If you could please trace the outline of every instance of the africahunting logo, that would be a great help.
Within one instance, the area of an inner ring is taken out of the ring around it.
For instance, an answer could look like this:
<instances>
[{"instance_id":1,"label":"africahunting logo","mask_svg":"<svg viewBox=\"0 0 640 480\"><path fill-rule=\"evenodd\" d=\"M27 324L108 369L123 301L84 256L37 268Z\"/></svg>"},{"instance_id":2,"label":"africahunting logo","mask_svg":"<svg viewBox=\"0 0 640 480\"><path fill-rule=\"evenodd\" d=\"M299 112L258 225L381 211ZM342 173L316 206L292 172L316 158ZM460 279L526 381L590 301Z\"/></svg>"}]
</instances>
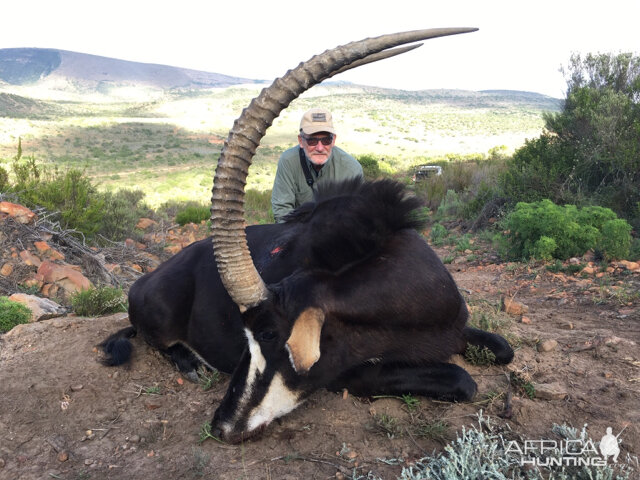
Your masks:
<instances>
[{"instance_id":1,"label":"africahunting logo","mask_svg":"<svg viewBox=\"0 0 640 480\"><path fill-rule=\"evenodd\" d=\"M609 461L617 463L620 452L619 437L626 426L614 437L611 426L606 429L606 433L601 439L597 448L593 441L585 435L575 439L551 440L536 440L510 441L506 449L506 454L520 455L520 466L527 465L541 467L566 466L606 466Z\"/></svg>"}]
</instances>

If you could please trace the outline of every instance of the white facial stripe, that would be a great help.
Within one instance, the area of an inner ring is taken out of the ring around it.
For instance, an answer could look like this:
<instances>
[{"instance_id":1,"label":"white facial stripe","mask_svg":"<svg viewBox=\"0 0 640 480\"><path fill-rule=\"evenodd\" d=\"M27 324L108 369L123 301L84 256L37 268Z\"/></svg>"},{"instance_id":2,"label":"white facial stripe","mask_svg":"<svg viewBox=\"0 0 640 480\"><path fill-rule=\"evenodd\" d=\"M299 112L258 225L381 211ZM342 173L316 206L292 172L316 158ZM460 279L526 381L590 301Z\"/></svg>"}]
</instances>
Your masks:
<instances>
[{"instance_id":1,"label":"white facial stripe","mask_svg":"<svg viewBox=\"0 0 640 480\"><path fill-rule=\"evenodd\" d=\"M250 330L245 328L245 335L248 341L248 345L250 354L250 363L243 391L235 408L235 413L234 417L231 421L220 426L222 430L228 433L232 430L233 426L239 419L252 394L255 381L258 373L262 374L266 367L266 360L263 355L259 344L254 338Z\"/></svg>"},{"instance_id":2,"label":"white facial stripe","mask_svg":"<svg viewBox=\"0 0 640 480\"><path fill-rule=\"evenodd\" d=\"M285 384L280 373L276 373L263 400L251 411L247 426L248 430L251 431L265 424L269 424L273 420L288 413L294 409L301 403L299 400L299 394L289 389Z\"/></svg>"},{"instance_id":3,"label":"white facial stripe","mask_svg":"<svg viewBox=\"0 0 640 480\"><path fill-rule=\"evenodd\" d=\"M248 378L252 380L247 382L248 384L252 384L255 377L256 371L263 373L266 367L266 360L263 355L259 344L254 338L251 331L245 327L245 334L247 338L248 342L249 349L251 356L251 361L248 374Z\"/></svg>"}]
</instances>

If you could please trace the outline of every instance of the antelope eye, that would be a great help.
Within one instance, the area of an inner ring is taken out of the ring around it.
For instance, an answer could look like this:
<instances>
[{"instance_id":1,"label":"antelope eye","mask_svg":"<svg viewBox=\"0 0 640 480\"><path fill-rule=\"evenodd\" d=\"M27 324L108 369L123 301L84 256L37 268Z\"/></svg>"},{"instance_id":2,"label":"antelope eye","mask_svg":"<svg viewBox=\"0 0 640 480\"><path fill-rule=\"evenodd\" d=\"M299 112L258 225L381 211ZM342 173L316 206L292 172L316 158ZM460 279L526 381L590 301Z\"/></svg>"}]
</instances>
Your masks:
<instances>
[{"instance_id":1,"label":"antelope eye","mask_svg":"<svg viewBox=\"0 0 640 480\"><path fill-rule=\"evenodd\" d=\"M272 341L276 339L277 335L276 331L272 330L267 330L260 332L257 336L257 340L261 342L267 342Z\"/></svg>"}]
</instances>

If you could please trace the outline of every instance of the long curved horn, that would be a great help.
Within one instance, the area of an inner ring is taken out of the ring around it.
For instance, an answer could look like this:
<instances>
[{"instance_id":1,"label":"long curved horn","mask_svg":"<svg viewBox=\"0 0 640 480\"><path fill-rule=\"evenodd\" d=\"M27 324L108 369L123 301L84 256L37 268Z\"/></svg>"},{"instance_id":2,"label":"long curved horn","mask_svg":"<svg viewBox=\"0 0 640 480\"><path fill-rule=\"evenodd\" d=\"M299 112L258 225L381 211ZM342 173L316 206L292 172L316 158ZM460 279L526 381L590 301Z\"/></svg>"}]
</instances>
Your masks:
<instances>
[{"instance_id":1,"label":"long curved horn","mask_svg":"<svg viewBox=\"0 0 640 480\"><path fill-rule=\"evenodd\" d=\"M267 298L267 290L251 259L244 231L244 188L251 161L262 138L273 121L291 102L305 91L340 71L406 51L384 51L398 46L433 38L475 31L475 28L446 28L409 31L365 39L340 46L313 57L274 81L272 85L262 90L235 122L224 145L217 165L212 193L212 204L211 211L213 244L219 273L226 289L241 311L256 305Z\"/></svg>"}]
</instances>

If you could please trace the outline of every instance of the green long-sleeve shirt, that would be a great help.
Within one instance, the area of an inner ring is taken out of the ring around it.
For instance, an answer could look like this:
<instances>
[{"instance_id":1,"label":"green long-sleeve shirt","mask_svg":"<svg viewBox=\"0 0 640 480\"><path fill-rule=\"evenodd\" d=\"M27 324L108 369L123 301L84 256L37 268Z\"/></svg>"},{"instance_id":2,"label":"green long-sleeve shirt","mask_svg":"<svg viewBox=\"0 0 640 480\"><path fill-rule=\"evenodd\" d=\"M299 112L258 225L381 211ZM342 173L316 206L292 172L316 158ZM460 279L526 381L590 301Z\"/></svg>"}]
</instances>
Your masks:
<instances>
[{"instance_id":1,"label":"green long-sleeve shirt","mask_svg":"<svg viewBox=\"0 0 640 480\"><path fill-rule=\"evenodd\" d=\"M313 191L308 185L300 163L299 154L300 146L295 146L282 153L278 163L271 199L273 212L276 222L282 222L284 216L304 203L313 200L313 193L316 189L318 184L322 184L330 181L337 181L357 177L363 178L363 169L356 159L338 147L333 147L331 155L320 171L316 171L308 160L309 169L314 179Z\"/></svg>"}]
</instances>

